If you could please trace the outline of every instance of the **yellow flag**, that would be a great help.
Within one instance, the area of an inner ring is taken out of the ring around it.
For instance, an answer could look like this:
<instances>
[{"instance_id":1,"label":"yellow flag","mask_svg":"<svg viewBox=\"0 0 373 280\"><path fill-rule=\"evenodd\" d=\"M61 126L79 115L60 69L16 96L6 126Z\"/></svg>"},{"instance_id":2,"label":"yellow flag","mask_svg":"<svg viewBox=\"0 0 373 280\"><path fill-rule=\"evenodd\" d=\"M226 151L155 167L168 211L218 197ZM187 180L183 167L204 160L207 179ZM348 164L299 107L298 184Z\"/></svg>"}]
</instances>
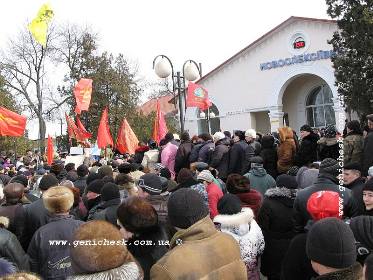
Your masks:
<instances>
[{"instance_id":1,"label":"yellow flag","mask_svg":"<svg viewBox=\"0 0 373 280\"><path fill-rule=\"evenodd\" d=\"M48 24L51 20L54 14L49 4L44 4L39 10L38 14L37 15L28 26L29 29L36 41L45 47L46 46L47 34Z\"/></svg>"}]
</instances>

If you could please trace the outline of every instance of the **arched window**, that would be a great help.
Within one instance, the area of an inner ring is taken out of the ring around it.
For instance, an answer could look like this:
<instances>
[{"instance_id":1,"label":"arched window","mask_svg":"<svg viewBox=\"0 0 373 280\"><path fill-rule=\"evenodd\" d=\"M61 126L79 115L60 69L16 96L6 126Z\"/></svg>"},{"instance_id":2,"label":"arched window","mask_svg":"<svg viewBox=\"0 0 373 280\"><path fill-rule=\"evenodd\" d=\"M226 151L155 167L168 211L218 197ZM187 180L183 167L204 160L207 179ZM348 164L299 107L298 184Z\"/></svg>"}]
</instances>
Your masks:
<instances>
[{"instance_id":1,"label":"arched window","mask_svg":"<svg viewBox=\"0 0 373 280\"><path fill-rule=\"evenodd\" d=\"M197 113L197 117L199 118L198 123L198 128L199 134L203 133L207 133L210 132L210 134L214 134L215 132L220 131L220 124L219 111L216 106L213 103L212 105L209 109L204 111L198 110ZM202 111L206 117L202 118L201 119L201 115ZM209 132L209 128L210 126L210 130Z\"/></svg>"},{"instance_id":2,"label":"arched window","mask_svg":"<svg viewBox=\"0 0 373 280\"><path fill-rule=\"evenodd\" d=\"M309 94L307 98L306 105L307 120L308 124L312 127L318 128L325 127L328 125L333 124L335 125L335 115L333 107L332 93L328 85L324 84L313 89Z\"/></svg>"}]
</instances>

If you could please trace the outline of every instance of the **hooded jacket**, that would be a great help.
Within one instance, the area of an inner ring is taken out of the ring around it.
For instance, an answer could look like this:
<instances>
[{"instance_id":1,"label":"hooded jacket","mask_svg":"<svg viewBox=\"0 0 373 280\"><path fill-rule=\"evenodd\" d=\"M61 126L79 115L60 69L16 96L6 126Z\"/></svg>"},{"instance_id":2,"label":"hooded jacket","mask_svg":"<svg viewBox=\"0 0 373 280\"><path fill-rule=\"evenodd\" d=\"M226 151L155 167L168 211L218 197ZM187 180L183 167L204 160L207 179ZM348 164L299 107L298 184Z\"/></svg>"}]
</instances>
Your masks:
<instances>
[{"instance_id":1,"label":"hooded jacket","mask_svg":"<svg viewBox=\"0 0 373 280\"><path fill-rule=\"evenodd\" d=\"M259 280L260 278L258 263L259 256L263 253L265 244L262 232L260 228L254 219L253 211L249 208L243 208L241 212L233 215L217 215L214 219L214 223L219 223L221 232L231 235L238 243L240 247L241 257L246 266L248 279Z\"/></svg>"},{"instance_id":2,"label":"hooded jacket","mask_svg":"<svg viewBox=\"0 0 373 280\"><path fill-rule=\"evenodd\" d=\"M319 139L318 135L312 132L310 134L302 139L300 145L299 150L296 155L295 162L296 165L300 167L305 166L313 162L317 161L317 143Z\"/></svg>"},{"instance_id":3,"label":"hooded jacket","mask_svg":"<svg viewBox=\"0 0 373 280\"><path fill-rule=\"evenodd\" d=\"M229 150L230 142L228 138L224 138L216 142L215 146L215 150L213 151L211 159L210 166L214 168L218 171L218 177L222 179L226 179L228 175L229 154Z\"/></svg>"},{"instance_id":4,"label":"hooded jacket","mask_svg":"<svg viewBox=\"0 0 373 280\"><path fill-rule=\"evenodd\" d=\"M280 127L279 130L280 144L277 150L278 160L277 165L277 169L279 173L285 173L293 166L295 154L296 154L296 145L295 143L293 131L288 127Z\"/></svg>"},{"instance_id":5,"label":"hooded jacket","mask_svg":"<svg viewBox=\"0 0 373 280\"><path fill-rule=\"evenodd\" d=\"M347 134L343 141L344 161L344 165L346 165L352 163L362 163L363 155L363 151L364 139L363 135L352 132L348 134Z\"/></svg>"},{"instance_id":6,"label":"hooded jacket","mask_svg":"<svg viewBox=\"0 0 373 280\"><path fill-rule=\"evenodd\" d=\"M208 164L210 163L211 157L212 154L215 148L215 145L213 141L211 140L207 140L209 141L204 142L198 154L198 162L204 162Z\"/></svg>"},{"instance_id":7,"label":"hooded jacket","mask_svg":"<svg viewBox=\"0 0 373 280\"><path fill-rule=\"evenodd\" d=\"M235 239L228 234L217 231L213 223L210 218L207 216L186 229L180 230L174 235L170 242L170 251L164 256L151 268L150 275L150 279L156 280L189 279L226 279L247 280L246 266L241 259L240 249Z\"/></svg>"},{"instance_id":8,"label":"hooded jacket","mask_svg":"<svg viewBox=\"0 0 373 280\"><path fill-rule=\"evenodd\" d=\"M319 161L321 161L325 159L326 158L332 158L336 160L337 160L340 154L339 153L340 148L339 147L339 143L337 142L337 138L330 138L322 137L321 139L317 141L318 147L319 153L318 151L319 157Z\"/></svg>"},{"instance_id":9,"label":"hooded jacket","mask_svg":"<svg viewBox=\"0 0 373 280\"><path fill-rule=\"evenodd\" d=\"M162 165L168 168L173 176L175 175L174 167L175 165L175 159L178 148L178 147L170 142L163 148L161 155L161 161Z\"/></svg>"},{"instance_id":10,"label":"hooded jacket","mask_svg":"<svg viewBox=\"0 0 373 280\"><path fill-rule=\"evenodd\" d=\"M263 195L264 195L267 190L276 186L276 182L273 178L273 177L269 175L263 167L254 167L246 174L244 176L249 178L250 182L250 187L258 191Z\"/></svg>"}]
</instances>

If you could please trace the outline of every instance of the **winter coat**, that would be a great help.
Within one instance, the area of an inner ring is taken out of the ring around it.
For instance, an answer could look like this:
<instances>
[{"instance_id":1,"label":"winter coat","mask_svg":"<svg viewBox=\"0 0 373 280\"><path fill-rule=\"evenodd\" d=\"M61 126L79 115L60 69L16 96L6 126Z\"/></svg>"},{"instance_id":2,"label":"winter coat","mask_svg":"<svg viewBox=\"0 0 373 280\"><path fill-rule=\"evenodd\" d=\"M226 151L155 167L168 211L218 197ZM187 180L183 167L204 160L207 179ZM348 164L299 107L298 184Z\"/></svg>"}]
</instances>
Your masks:
<instances>
[{"instance_id":1,"label":"winter coat","mask_svg":"<svg viewBox=\"0 0 373 280\"><path fill-rule=\"evenodd\" d=\"M261 270L262 274L268 277L279 278L281 271L281 265L290 242L294 235L293 226L293 205L296 194L296 190L275 187L266 191L263 203L258 216L257 221L263 232L266 245L261 261Z\"/></svg>"},{"instance_id":2,"label":"winter coat","mask_svg":"<svg viewBox=\"0 0 373 280\"><path fill-rule=\"evenodd\" d=\"M223 197L223 193L219 187L215 184L214 183L210 183L206 188L206 189L208 196L208 203L210 212L210 216L212 220L216 215L218 215L217 205L219 200Z\"/></svg>"},{"instance_id":3,"label":"winter coat","mask_svg":"<svg viewBox=\"0 0 373 280\"><path fill-rule=\"evenodd\" d=\"M161 161L162 165L168 168L173 176L175 175L174 169L175 163L175 159L178 147L175 145L169 142L164 148L162 151L161 157Z\"/></svg>"},{"instance_id":4,"label":"winter coat","mask_svg":"<svg viewBox=\"0 0 373 280\"><path fill-rule=\"evenodd\" d=\"M170 251L165 255L151 268L150 275L150 279L157 280L196 279L226 279L247 280L247 275L245 263L241 259L240 249L235 239L230 235L217 231L211 219L207 216L186 229L179 230L173 237L170 242Z\"/></svg>"},{"instance_id":5,"label":"winter coat","mask_svg":"<svg viewBox=\"0 0 373 280\"><path fill-rule=\"evenodd\" d=\"M40 275L45 279L66 279L66 277L72 275L72 272L70 256L70 246L61 244L53 246L52 247L49 241L58 240L65 240L68 242L72 242L73 233L84 222L76 220L74 220L72 216L63 216L52 216L49 223L39 228L35 233L32 239L27 252L30 258L30 270Z\"/></svg>"},{"instance_id":6,"label":"winter coat","mask_svg":"<svg viewBox=\"0 0 373 280\"><path fill-rule=\"evenodd\" d=\"M277 176L277 163L278 159L277 152L277 148L273 145L273 141L268 141L267 143L266 139L262 139L262 149L260 153L260 157L262 157L263 161L263 167L267 172L270 175L275 179Z\"/></svg>"},{"instance_id":7,"label":"winter coat","mask_svg":"<svg viewBox=\"0 0 373 280\"><path fill-rule=\"evenodd\" d=\"M283 260L281 272L281 280L308 280L312 279L317 276L316 272L313 269L310 261L306 253L306 249L307 233L302 233L295 236L291 241L287 251Z\"/></svg>"},{"instance_id":8,"label":"winter coat","mask_svg":"<svg viewBox=\"0 0 373 280\"><path fill-rule=\"evenodd\" d=\"M359 263L355 263L355 264L345 269L339 270L338 271L329 273L316 277L315 280L361 280L363 276L363 271L362 267Z\"/></svg>"},{"instance_id":9,"label":"winter coat","mask_svg":"<svg viewBox=\"0 0 373 280\"><path fill-rule=\"evenodd\" d=\"M175 157L175 173L178 173L182 168L186 168L189 169L190 167L190 163L189 159L191 152L193 148L193 145L191 141L185 141L180 144Z\"/></svg>"},{"instance_id":10,"label":"winter coat","mask_svg":"<svg viewBox=\"0 0 373 280\"><path fill-rule=\"evenodd\" d=\"M250 187L258 191L263 195L264 195L267 190L276 186L276 182L273 178L273 177L269 175L263 167L255 167L250 170L250 172L244 175L245 177L249 178L250 182Z\"/></svg>"},{"instance_id":11,"label":"winter coat","mask_svg":"<svg viewBox=\"0 0 373 280\"><path fill-rule=\"evenodd\" d=\"M153 149L144 153L144 155L141 164L144 168L148 169L150 173L155 173L155 164L158 163L159 155L159 150L157 149Z\"/></svg>"},{"instance_id":12,"label":"winter coat","mask_svg":"<svg viewBox=\"0 0 373 280\"><path fill-rule=\"evenodd\" d=\"M277 152L278 158L277 167L278 173L286 173L294 164L294 159L296 152L296 147L293 132L290 128L286 127L281 127L283 128L279 128L280 144L278 147Z\"/></svg>"},{"instance_id":13,"label":"winter coat","mask_svg":"<svg viewBox=\"0 0 373 280\"><path fill-rule=\"evenodd\" d=\"M87 176L83 176L85 177L80 177L73 183L75 187L79 189L80 191L80 195L81 197L84 193L85 188L87 187L87 183L86 182Z\"/></svg>"},{"instance_id":14,"label":"winter coat","mask_svg":"<svg viewBox=\"0 0 373 280\"><path fill-rule=\"evenodd\" d=\"M117 226L117 210L121 202L121 201L118 197L117 199L113 199L108 201L102 201L97 208L95 212L88 216L88 220L104 220L114 225L115 226Z\"/></svg>"},{"instance_id":15,"label":"winter coat","mask_svg":"<svg viewBox=\"0 0 373 280\"><path fill-rule=\"evenodd\" d=\"M357 163L362 164L363 156L364 143L364 139L363 135L352 132L352 133L347 134L343 141L344 161L344 165L346 165L352 163Z\"/></svg>"},{"instance_id":16,"label":"winter coat","mask_svg":"<svg viewBox=\"0 0 373 280\"><path fill-rule=\"evenodd\" d=\"M364 144L363 161L363 175L367 175L367 174L369 167L373 166L373 130L370 130L370 131L364 140Z\"/></svg>"},{"instance_id":17,"label":"winter coat","mask_svg":"<svg viewBox=\"0 0 373 280\"><path fill-rule=\"evenodd\" d=\"M204 162L208 164L210 163L212 154L215 148L215 145L213 141L211 140L207 140L209 141L204 142L198 154L198 162Z\"/></svg>"},{"instance_id":18,"label":"winter coat","mask_svg":"<svg viewBox=\"0 0 373 280\"><path fill-rule=\"evenodd\" d=\"M362 216L365 210L365 205L363 199L363 188L365 184L365 178L360 177L358 178L349 184L344 186L352 191L352 196L353 196L359 210L359 214Z\"/></svg>"},{"instance_id":19,"label":"winter coat","mask_svg":"<svg viewBox=\"0 0 373 280\"><path fill-rule=\"evenodd\" d=\"M295 160L295 164L300 167L305 166L316 161L317 161L317 146L319 138L319 136L312 132L310 134L302 139L300 145L299 150L296 155Z\"/></svg>"},{"instance_id":20,"label":"winter coat","mask_svg":"<svg viewBox=\"0 0 373 280\"><path fill-rule=\"evenodd\" d=\"M234 173L240 174L244 174L245 154L246 148L247 150L248 145L245 141L241 140L233 144L233 145L230 149L229 153L228 168L228 175Z\"/></svg>"},{"instance_id":21,"label":"winter coat","mask_svg":"<svg viewBox=\"0 0 373 280\"><path fill-rule=\"evenodd\" d=\"M23 211L23 205L20 203L18 203L14 205L3 204L5 205L0 206L0 216L7 217L9 220L9 225L7 229L18 237L20 237L23 229L23 225L19 226L19 220L17 224L16 217L18 218Z\"/></svg>"},{"instance_id":22,"label":"winter coat","mask_svg":"<svg viewBox=\"0 0 373 280\"><path fill-rule=\"evenodd\" d=\"M16 236L5 228L0 228L0 256L8 260L16 266L20 270L29 271L29 266L28 257L25 253L23 249Z\"/></svg>"},{"instance_id":23,"label":"winter coat","mask_svg":"<svg viewBox=\"0 0 373 280\"><path fill-rule=\"evenodd\" d=\"M252 280L260 280L260 277L258 263L259 256L263 253L265 245L262 231L254 219L253 211L249 208L243 208L241 212L233 215L218 215L213 219L214 223L220 224L220 231L230 235L238 242L241 254L241 258L245 263L247 271L247 279Z\"/></svg>"},{"instance_id":24,"label":"winter coat","mask_svg":"<svg viewBox=\"0 0 373 280\"><path fill-rule=\"evenodd\" d=\"M311 218L307 210L307 203L310 196L314 193L319 191L328 190L333 191L339 193L339 197L343 199L343 212L345 217L354 217L359 215L359 211L358 206L353 197L351 190L339 186L336 178L331 175L327 174L319 174L317 181L312 185L302 190L298 190L297 196L294 202L294 222L295 230L298 234L304 232L304 228L307 223Z\"/></svg>"},{"instance_id":25,"label":"winter coat","mask_svg":"<svg viewBox=\"0 0 373 280\"><path fill-rule=\"evenodd\" d=\"M244 150L244 158L242 164L242 174L244 174L250 171L251 167L251 158L255 156L256 155L255 150L253 143L249 144L248 145Z\"/></svg>"},{"instance_id":26,"label":"winter coat","mask_svg":"<svg viewBox=\"0 0 373 280\"><path fill-rule=\"evenodd\" d=\"M70 280L99 280L116 279L137 280L141 280L144 278L143 277L141 269L138 264L134 261L126 263L125 263L120 266L119 267L104 271L88 274L82 274L71 276L66 279Z\"/></svg>"},{"instance_id":27,"label":"winter coat","mask_svg":"<svg viewBox=\"0 0 373 280\"><path fill-rule=\"evenodd\" d=\"M318 148L319 161L321 161L325 159L326 158L332 158L336 160L337 160L340 154L339 152L340 150L339 143L338 143L336 138L327 138L323 137L316 143L319 145Z\"/></svg>"},{"instance_id":28,"label":"winter coat","mask_svg":"<svg viewBox=\"0 0 373 280\"><path fill-rule=\"evenodd\" d=\"M250 191L245 193L239 193L235 194L241 201L241 206L243 207L247 207L253 210L254 216L254 218L257 218L258 216L259 211L261 207L263 198L260 192L257 191L253 189L250 189Z\"/></svg>"},{"instance_id":29,"label":"winter coat","mask_svg":"<svg viewBox=\"0 0 373 280\"><path fill-rule=\"evenodd\" d=\"M202 147L204 143L197 143L196 145L195 143L191 151L189 158L189 163L193 163L198 161L199 152Z\"/></svg>"},{"instance_id":30,"label":"winter coat","mask_svg":"<svg viewBox=\"0 0 373 280\"><path fill-rule=\"evenodd\" d=\"M248 145L252 146L254 148L254 152L255 156L257 156L261 153L262 147L261 143L255 140Z\"/></svg>"},{"instance_id":31,"label":"winter coat","mask_svg":"<svg viewBox=\"0 0 373 280\"><path fill-rule=\"evenodd\" d=\"M210 166L218 171L218 177L222 179L226 179L228 176L229 153L230 142L228 138L224 138L216 142L215 146L215 150L213 151L210 163Z\"/></svg>"},{"instance_id":32,"label":"winter coat","mask_svg":"<svg viewBox=\"0 0 373 280\"><path fill-rule=\"evenodd\" d=\"M168 201L170 194L169 192L165 192L159 195L150 195L146 197L146 199L155 209L158 215L158 218L159 222L164 223L166 223L168 219L168 209L167 207Z\"/></svg>"},{"instance_id":33,"label":"winter coat","mask_svg":"<svg viewBox=\"0 0 373 280\"><path fill-rule=\"evenodd\" d=\"M144 155L145 152L149 151L149 147L147 146L139 146L135 151L134 158L134 162L138 164L141 164L143 159Z\"/></svg>"}]
</instances>

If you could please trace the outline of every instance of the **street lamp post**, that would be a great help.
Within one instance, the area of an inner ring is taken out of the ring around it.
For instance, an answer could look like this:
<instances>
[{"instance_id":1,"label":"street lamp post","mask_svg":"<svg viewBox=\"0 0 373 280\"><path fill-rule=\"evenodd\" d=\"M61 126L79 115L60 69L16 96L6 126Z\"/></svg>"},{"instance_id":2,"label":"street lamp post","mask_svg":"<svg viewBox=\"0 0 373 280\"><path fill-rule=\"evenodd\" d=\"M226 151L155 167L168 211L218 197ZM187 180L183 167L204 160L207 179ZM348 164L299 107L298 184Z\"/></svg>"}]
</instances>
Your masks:
<instances>
[{"instance_id":1,"label":"street lamp post","mask_svg":"<svg viewBox=\"0 0 373 280\"><path fill-rule=\"evenodd\" d=\"M177 90L179 107L180 129L182 133L184 130L184 120L183 97L184 94L184 101L185 99L185 79L189 81L195 81L198 77L202 77L201 64L198 65L194 60L188 60L184 62L181 75L180 71L176 72L176 76L174 73L174 68L172 63L170 59L165 55L159 55L154 58L153 63L153 68L158 77L163 78L168 78L171 73L172 81L172 91L174 95ZM156 64L156 59L160 58L158 62Z\"/></svg>"}]
</instances>

